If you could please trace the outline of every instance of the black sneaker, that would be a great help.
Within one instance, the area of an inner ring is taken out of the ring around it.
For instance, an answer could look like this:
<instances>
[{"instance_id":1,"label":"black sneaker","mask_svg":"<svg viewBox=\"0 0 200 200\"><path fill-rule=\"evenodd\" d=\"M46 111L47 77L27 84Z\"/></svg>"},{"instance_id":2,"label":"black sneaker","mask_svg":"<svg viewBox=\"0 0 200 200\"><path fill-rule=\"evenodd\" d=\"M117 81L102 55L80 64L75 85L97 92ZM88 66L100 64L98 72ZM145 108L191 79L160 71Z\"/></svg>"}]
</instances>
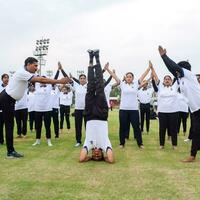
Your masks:
<instances>
[{"instance_id":1,"label":"black sneaker","mask_svg":"<svg viewBox=\"0 0 200 200\"><path fill-rule=\"evenodd\" d=\"M24 155L19 153L15 151L10 152L12 153L7 153L7 158L11 158L9 159L16 158L20 158L24 157Z\"/></svg>"},{"instance_id":2,"label":"black sneaker","mask_svg":"<svg viewBox=\"0 0 200 200\"><path fill-rule=\"evenodd\" d=\"M93 50L89 49L87 51L89 54L93 54Z\"/></svg>"},{"instance_id":3,"label":"black sneaker","mask_svg":"<svg viewBox=\"0 0 200 200\"><path fill-rule=\"evenodd\" d=\"M100 50L98 49L94 49L93 52L95 54L99 54Z\"/></svg>"}]
</instances>

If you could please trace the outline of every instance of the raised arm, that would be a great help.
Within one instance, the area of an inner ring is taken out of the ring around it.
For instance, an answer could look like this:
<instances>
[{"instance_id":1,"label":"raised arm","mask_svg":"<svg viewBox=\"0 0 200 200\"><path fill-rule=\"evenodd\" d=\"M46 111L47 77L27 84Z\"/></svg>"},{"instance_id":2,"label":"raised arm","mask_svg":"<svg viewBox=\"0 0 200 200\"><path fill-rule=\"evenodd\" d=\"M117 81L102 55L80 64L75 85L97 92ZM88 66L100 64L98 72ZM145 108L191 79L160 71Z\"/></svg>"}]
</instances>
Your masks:
<instances>
[{"instance_id":1,"label":"raised arm","mask_svg":"<svg viewBox=\"0 0 200 200\"><path fill-rule=\"evenodd\" d=\"M60 70L59 66L54 77L54 79L58 79Z\"/></svg>"},{"instance_id":2,"label":"raised arm","mask_svg":"<svg viewBox=\"0 0 200 200\"><path fill-rule=\"evenodd\" d=\"M65 77L69 78L65 71L64 70L60 62L58 62L58 66L60 69L64 77Z\"/></svg>"},{"instance_id":3,"label":"raised arm","mask_svg":"<svg viewBox=\"0 0 200 200\"><path fill-rule=\"evenodd\" d=\"M154 78L155 83L158 84L159 83L159 79L155 70L151 61L149 61L149 65L151 70L151 76L153 80Z\"/></svg>"},{"instance_id":4,"label":"raised arm","mask_svg":"<svg viewBox=\"0 0 200 200\"><path fill-rule=\"evenodd\" d=\"M57 80L59 76L60 69L59 65L56 73L54 77L55 80ZM54 84L51 85L54 86Z\"/></svg>"},{"instance_id":5,"label":"raised arm","mask_svg":"<svg viewBox=\"0 0 200 200\"><path fill-rule=\"evenodd\" d=\"M103 68L107 71L108 71L109 74L113 77L116 82L115 86L116 86L120 84L120 80L117 76L114 70L112 72L109 68L109 63L106 63L105 67Z\"/></svg>"},{"instance_id":6,"label":"raised arm","mask_svg":"<svg viewBox=\"0 0 200 200\"><path fill-rule=\"evenodd\" d=\"M111 74L104 84L104 88L105 87L109 84L112 79L112 78Z\"/></svg>"},{"instance_id":7,"label":"raised arm","mask_svg":"<svg viewBox=\"0 0 200 200\"><path fill-rule=\"evenodd\" d=\"M139 83L141 84L145 77L146 77L150 70L150 65L141 76L139 79Z\"/></svg>"},{"instance_id":8,"label":"raised arm","mask_svg":"<svg viewBox=\"0 0 200 200\"><path fill-rule=\"evenodd\" d=\"M156 83L153 77L152 79L152 85L155 92L158 92L158 88Z\"/></svg>"},{"instance_id":9,"label":"raised arm","mask_svg":"<svg viewBox=\"0 0 200 200\"><path fill-rule=\"evenodd\" d=\"M73 82L73 81L79 84L80 84L80 81L74 77L73 76L70 72L69 74L71 82L72 84Z\"/></svg>"},{"instance_id":10,"label":"raised arm","mask_svg":"<svg viewBox=\"0 0 200 200\"><path fill-rule=\"evenodd\" d=\"M72 78L74 82L75 80L76 83L80 84L80 81L74 77Z\"/></svg>"},{"instance_id":11,"label":"raised arm","mask_svg":"<svg viewBox=\"0 0 200 200\"><path fill-rule=\"evenodd\" d=\"M183 69L177 64L166 55L167 52L165 48L164 50L162 46L159 46L158 49L159 53L161 56L166 66L171 73L176 77L177 77L177 72L178 72L180 77L183 77L184 75Z\"/></svg>"}]
</instances>

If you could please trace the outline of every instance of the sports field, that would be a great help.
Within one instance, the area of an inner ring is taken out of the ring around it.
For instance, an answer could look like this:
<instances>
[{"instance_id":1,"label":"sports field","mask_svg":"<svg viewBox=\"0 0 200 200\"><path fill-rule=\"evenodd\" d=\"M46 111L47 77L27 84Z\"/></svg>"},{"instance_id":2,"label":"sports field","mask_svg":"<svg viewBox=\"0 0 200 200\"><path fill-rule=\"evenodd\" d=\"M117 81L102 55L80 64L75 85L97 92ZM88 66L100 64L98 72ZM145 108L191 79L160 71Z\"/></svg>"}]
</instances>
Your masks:
<instances>
[{"instance_id":1,"label":"sports field","mask_svg":"<svg viewBox=\"0 0 200 200\"><path fill-rule=\"evenodd\" d=\"M133 141L133 134L131 134L131 139L126 143L126 147L123 149L118 148L118 110L110 112L109 120L110 138L115 154L116 160L116 164L108 164L104 162L95 162L91 161L83 164L78 163L80 148L75 148L74 129L74 120L71 116L72 128L70 133L62 133L60 139L55 140L52 133L52 141L53 147L48 147L44 138L44 133L41 146L31 147L35 140L35 134L28 132L28 137L21 139L15 139L15 146L16 150L25 154L24 159L15 159L9 160L5 158L6 146L0 147L0 200L74 200L78 199L97 200L175 200L200 200L200 162L197 155L197 162L186 164L179 161L189 155L190 145L183 142L184 136L180 133L177 151L173 150L170 142L166 140L166 145L164 150L159 150L158 137L158 120L151 121L151 130L149 135L143 133L143 138L145 149L143 150L138 149L135 141Z\"/></svg>"}]
</instances>

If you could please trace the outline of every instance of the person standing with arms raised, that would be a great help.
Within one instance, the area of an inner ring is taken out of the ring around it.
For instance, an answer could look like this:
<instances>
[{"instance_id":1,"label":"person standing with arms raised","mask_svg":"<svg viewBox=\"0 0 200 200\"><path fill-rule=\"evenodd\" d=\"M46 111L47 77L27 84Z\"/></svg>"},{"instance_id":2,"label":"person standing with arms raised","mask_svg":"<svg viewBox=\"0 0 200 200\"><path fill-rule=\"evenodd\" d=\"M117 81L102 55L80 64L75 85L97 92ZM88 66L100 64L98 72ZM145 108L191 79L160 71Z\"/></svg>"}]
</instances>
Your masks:
<instances>
[{"instance_id":1,"label":"person standing with arms raised","mask_svg":"<svg viewBox=\"0 0 200 200\"><path fill-rule=\"evenodd\" d=\"M191 71L191 66L189 62L187 61L182 61L177 64L167 56L167 51L161 46L159 46L158 50L160 55L169 71L175 76L179 78L178 79L180 83L180 89L184 96L188 99L188 103L191 113L192 117L193 129L193 133L191 151L190 156L183 160L181 161L186 162L191 162L195 161L195 160L197 153L200 149L200 89L199 84L195 75Z\"/></svg>"}]
</instances>

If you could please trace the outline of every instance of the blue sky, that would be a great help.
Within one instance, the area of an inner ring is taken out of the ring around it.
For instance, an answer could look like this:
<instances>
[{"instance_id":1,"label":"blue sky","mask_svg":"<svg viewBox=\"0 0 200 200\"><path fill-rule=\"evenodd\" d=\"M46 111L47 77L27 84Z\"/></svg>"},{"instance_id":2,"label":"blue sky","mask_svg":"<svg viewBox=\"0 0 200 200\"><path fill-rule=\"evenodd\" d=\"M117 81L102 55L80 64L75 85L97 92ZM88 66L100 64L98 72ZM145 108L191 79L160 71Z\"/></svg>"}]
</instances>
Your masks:
<instances>
[{"instance_id":1,"label":"blue sky","mask_svg":"<svg viewBox=\"0 0 200 200\"><path fill-rule=\"evenodd\" d=\"M199 37L200 33L200 4L198 0L189 1L187 0L170 0L166 1L154 0L87 0L59 0L55 1L39 0L0 0L1 9L0 16L0 38L1 48L0 73L7 72L11 70L15 70L23 65L24 58L32 55L35 45L35 41L42 37L46 37L50 38L50 47L46 66L43 70L43 74L47 70L51 69L55 71L57 66L57 61L61 61L67 72L71 72L76 75L76 71L80 69L87 71L88 56L86 52L87 48L100 48L102 64L109 61L112 68L115 68L120 77L128 71L132 71L138 78L147 66L149 58L151 59L161 78L167 72L158 54L157 47L160 43L168 49L168 55L176 61L185 60L189 59L193 67L194 72L199 74L200 41Z\"/></svg>"}]
</instances>

